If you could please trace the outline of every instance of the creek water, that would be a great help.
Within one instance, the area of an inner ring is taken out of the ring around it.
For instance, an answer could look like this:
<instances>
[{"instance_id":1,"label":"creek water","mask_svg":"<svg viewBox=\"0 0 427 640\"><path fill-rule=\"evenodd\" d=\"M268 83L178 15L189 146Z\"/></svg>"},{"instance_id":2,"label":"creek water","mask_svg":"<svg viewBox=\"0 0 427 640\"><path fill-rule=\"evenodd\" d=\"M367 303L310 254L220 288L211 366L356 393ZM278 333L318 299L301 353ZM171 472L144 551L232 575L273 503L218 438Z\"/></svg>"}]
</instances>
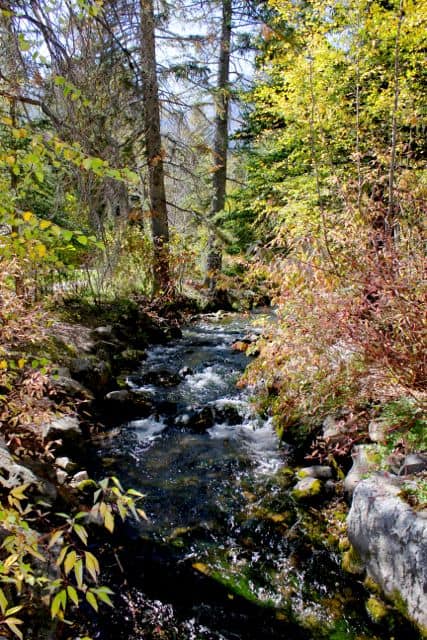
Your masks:
<instances>
[{"instance_id":1,"label":"creek water","mask_svg":"<svg viewBox=\"0 0 427 640\"><path fill-rule=\"evenodd\" d=\"M153 402L153 415L117 425L97 452L104 474L116 475L124 485L144 492L143 506L149 519L130 530L127 543L118 547L117 555L126 575L115 612L99 618L92 634L98 640L188 639L201 640L297 640L301 638L327 638L335 640L389 637L377 625L373 630L365 613L361 585L341 571L339 558L324 543L328 527L319 535L313 509L300 507L289 497L288 448L279 444L270 420L255 415L250 403L250 390L237 388L235 384L250 360L244 353L232 349L233 342L249 333L259 332L256 323L258 316L230 315L204 317L184 330L183 337L165 345L153 347L135 375L129 376L129 384Z\"/></svg>"}]
</instances>

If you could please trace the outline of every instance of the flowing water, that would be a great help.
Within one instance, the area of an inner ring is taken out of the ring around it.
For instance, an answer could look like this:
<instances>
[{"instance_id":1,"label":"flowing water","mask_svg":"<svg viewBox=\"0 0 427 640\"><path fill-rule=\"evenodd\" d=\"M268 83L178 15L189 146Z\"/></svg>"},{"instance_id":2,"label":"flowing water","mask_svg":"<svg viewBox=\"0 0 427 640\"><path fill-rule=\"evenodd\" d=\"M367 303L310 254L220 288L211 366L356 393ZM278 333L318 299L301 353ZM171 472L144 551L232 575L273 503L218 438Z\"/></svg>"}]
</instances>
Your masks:
<instances>
[{"instance_id":1,"label":"flowing water","mask_svg":"<svg viewBox=\"0 0 427 640\"><path fill-rule=\"evenodd\" d=\"M181 339L152 349L138 371L129 378L129 384L153 402L153 415L118 425L98 452L104 473L117 475L123 484L143 492L148 521L129 532L129 543L117 551L127 574L120 605L110 619L98 621L93 637L105 640L189 639L202 640L297 640L301 638L327 638L335 640L390 637L376 627L374 636L364 611L361 587L341 572L339 558L327 548L316 530L316 518L310 509L301 510L289 496L288 449L279 445L270 421L261 419L251 408L249 391L235 386L249 360L244 353L232 349L233 342L248 333L257 333L256 316L231 315L205 317L185 330Z\"/></svg>"}]
</instances>

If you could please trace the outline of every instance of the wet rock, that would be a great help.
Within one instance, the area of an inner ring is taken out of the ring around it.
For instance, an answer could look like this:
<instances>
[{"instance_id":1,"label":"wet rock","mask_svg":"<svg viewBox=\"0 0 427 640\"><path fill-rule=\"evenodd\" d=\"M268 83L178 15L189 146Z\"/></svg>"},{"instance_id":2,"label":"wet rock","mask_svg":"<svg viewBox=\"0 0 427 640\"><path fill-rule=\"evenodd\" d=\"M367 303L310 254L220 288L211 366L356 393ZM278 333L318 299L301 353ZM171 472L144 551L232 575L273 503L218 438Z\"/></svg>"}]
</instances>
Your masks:
<instances>
[{"instance_id":1,"label":"wet rock","mask_svg":"<svg viewBox=\"0 0 427 640\"><path fill-rule=\"evenodd\" d=\"M178 416L175 421L176 426L184 427L196 433L203 433L213 426L215 419L215 410L211 407L205 407L200 410L190 410Z\"/></svg>"},{"instance_id":2,"label":"wet rock","mask_svg":"<svg viewBox=\"0 0 427 640\"><path fill-rule=\"evenodd\" d=\"M355 490L347 522L349 539L361 559L369 577L377 583L385 594L402 612L425 632L427 628L426 590L427 584L427 511L414 511L400 496L402 484L397 478L376 475L360 482Z\"/></svg>"},{"instance_id":3,"label":"wet rock","mask_svg":"<svg viewBox=\"0 0 427 640\"><path fill-rule=\"evenodd\" d=\"M328 466L318 465L312 465L314 466L305 467L301 468L297 473L298 478L302 478L309 477L323 480L327 480L332 479L333 475L332 468Z\"/></svg>"},{"instance_id":4,"label":"wet rock","mask_svg":"<svg viewBox=\"0 0 427 640\"><path fill-rule=\"evenodd\" d=\"M344 491L348 499L350 499L358 483L368 475L371 474L379 468L379 456L375 445L357 445L353 447L352 456L353 463L352 467L344 480Z\"/></svg>"},{"instance_id":5,"label":"wet rock","mask_svg":"<svg viewBox=\"0 0 427 640\"><path fill-rule=\"evenodd\" d=\"M151 371L145 374L141 377L143 384L147 384L156 386L169 387L177 386L181 381L181 377L176 373L166 370L158 370L156 371Z\"/></svg>"},{"instance_id":6,"label":"wet rock","mask_svg":"<svg viewBox=\"0 0 427 640\"><path fill-rule=\"evenodd\" d=\"M407 455L404 459L403 463L399 471L399 475L408 475L418 473L427 469L427 454L419 453L413 453Z\"/></svg>"},{"instance_id":7,"label":"wet rock","mask_svg":"<svg viewBox=\"0 0 427 640\"><path fill-rule=\"evenodd\" d=\"M79 444L82 439L82 432L77 417L73 416L64 416L42 426L42 433L45 441L61 440L66 445L72 445Z\"/></svg>"},{"instance_id":8,"label":"wet rock","mask_svg":"<svg viewBox=\"0 0 427 640\"><path fill-rule=\"evenodd\" d=\"M70 365L70 370L74 378L97 395L103 393L110 384L112 379L111 365L107 361L98 359L96 356L90 356L86 357L73 359Z\"/></svg>"},{"instance_id":9,"label":"wet rock","mask_svg":"<svg viewBox=\"0 0 427 640\"><path fill-rule=\"evenodd\" d=\"M107 418L120 419L124 421L136 417L148 417L155 409L152 401L142 394L128 389L121 389L109 392L104 399L105 410Z\"/></svg>"},{"instance_id":10,"label":"wet rock","mask_svg":"<svg viewBox=\"0 0 427 640\"><path fill-rule=\"evenodd\" d=\"M181 378L185 378L186 376L191 375L193 374L193 370L189 367L187 366L182 368L181 368L178 373L178 374Z\"/></svg>"},{"instance_id":11,"label":"wet rock","mask_svg":"<svg viewBox=\"0 0 427 640\"><path fill-rule=\"evenodd\" d=\"M231 406L227 406L219 408L214 407L214 419L216 423L222 424L226 424L232 426L242 424L243 418L235 407Z\"/></svg>"},{"instance_id":12,"label":"wet rock","mask_svg":"<svg viewBox=\"0 0 427 640\"><path fill-rule=\"evenodd\" d=\"M311 477L305 477L298 481L291 491L291 494L294 499L298 501L303 501L312 499L320 496L322 489L322 483L319 479Z\"/></svg>"}]
</instances>

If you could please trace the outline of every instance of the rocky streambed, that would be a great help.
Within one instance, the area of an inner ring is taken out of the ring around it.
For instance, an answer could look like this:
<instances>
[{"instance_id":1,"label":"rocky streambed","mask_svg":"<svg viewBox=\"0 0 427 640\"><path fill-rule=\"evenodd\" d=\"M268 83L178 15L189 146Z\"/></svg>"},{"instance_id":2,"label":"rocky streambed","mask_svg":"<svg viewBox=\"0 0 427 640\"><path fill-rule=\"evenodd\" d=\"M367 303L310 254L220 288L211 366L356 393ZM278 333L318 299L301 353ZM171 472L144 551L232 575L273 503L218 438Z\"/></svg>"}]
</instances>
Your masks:
<instances>
[{"instance_id":1,"label":"rocky streambed","mask_svg":"<svg viewBox=\"0 0 427 640\"><path fill-rule=\"evenodd\" d=\"M313 639L348 640L416 638L423 632L426 590L425 583L427 520L402 500L395 481L357 464L344 483L337 467L305 464L293 447L279 442L270 420L253 413L250 389L238 389L235 384L250 360L249 353L260 332L257 315L219 314L201 316L183 329L155 324L151 337L145 325L101 326L88 331L79 354L74 353L54 381L55 392L76 399L81 415L60 417L43 427L43 441L60 443L49 482L43 485L43 495L54 501L58 491L87 497L87 477L115 476L123 485L145 493L144 507L148 520L117 529L109 542L99 539L104 576L116 593L114 610L95 616L83 608L84 626L95 640L164 640L181 639L210 640ZM343 489L351 493L357 484L349 520L350 543L347 537L347 506ZM402 615L383 598L384 594L400 608ZM149 339L157 339L159 345L146 348ZM95 415L103 427L92 429ZM18 483L26 480L15 467ZM390 507L385 517L381 511L386 504ZM57 630L43 637L54 638Z\"/></svg>"}]
</instances>

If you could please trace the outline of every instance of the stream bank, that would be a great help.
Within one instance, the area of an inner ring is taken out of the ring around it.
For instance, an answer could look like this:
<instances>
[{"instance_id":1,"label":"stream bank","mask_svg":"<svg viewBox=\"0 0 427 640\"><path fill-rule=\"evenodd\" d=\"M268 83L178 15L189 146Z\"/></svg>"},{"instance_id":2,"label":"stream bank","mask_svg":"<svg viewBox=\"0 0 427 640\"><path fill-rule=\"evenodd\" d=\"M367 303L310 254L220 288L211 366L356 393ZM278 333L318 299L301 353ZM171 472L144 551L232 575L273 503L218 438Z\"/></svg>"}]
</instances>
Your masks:
<instances>
[{"instance_id":1,"label":"stream bank","mask_svg":"<svg viewBox=\"0 0 427 640\"><path fill-rule=\"evenodd\" d=\"M249 390L236 389L235 383L249 360L245 347L253 344L259 331L250 315L214 314L198 318L183 330L167 328L163 320L153 331L160 345L147 348L148 336L137 332L129 319L118 328L105 324L76 332L82 348L78 353L69 342L68 371L64 369L53 383L56 393L69 396L71 388L80 411L80 421L70 416L44 429L44 440L62 440L62 449L56 449L53 485L74 486L73 500L92 497L83 472L98 479L108 474L146 494L144 505L149 521L118 529L110 541L98 537L105 577L117 594L115 610L91 621L90 612L85 610L92 636L98 640L158 639L257 640L264 638L313 639L388 639L392 637L416 637L414 628L382 602L386 615L369 615L364 603L379 597L367 591L362 578L342 571L341 551L347 549L343 484L336 468L304 465L293 446L279 445L270 421L252 413ZM141 350L124 367L123 352L130 347ZM76 367L75 360L86 360L85 366Z\"/></svg>"}]
</instances>

